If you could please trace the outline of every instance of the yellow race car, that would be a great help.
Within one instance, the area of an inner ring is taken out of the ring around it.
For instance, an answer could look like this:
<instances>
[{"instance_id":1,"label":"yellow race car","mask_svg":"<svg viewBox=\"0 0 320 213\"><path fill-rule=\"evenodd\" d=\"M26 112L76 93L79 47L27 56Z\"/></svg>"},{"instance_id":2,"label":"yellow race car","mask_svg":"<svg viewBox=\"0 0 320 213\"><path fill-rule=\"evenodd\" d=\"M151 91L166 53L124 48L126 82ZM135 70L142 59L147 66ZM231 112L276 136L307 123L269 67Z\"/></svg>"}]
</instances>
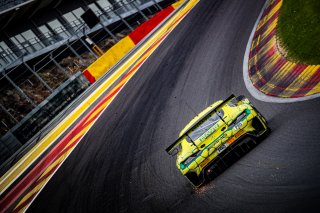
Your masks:
<instances>
[{"instance_id":1,"label":"yellow race car","mask_svg":"<svg viewBox=\"0 0 320 213\"><path fill-rule=\"evenodd\" d=\"M266 135L270 130L265 119L252 105L248 99L243 96L236 97L232 95L224 101L221 100L216 102L207 108L190 121L188 125L181 131L178 139L170 146L166 149L167 153L174 156L177 155L176 166L187 179L195 186L201 186L208 178L209 174L215 169L213 163L217 158L224 155L236 146L249 140L242 140L249 137L249 138L254 140Z\"/></svg>"}]
</instances>

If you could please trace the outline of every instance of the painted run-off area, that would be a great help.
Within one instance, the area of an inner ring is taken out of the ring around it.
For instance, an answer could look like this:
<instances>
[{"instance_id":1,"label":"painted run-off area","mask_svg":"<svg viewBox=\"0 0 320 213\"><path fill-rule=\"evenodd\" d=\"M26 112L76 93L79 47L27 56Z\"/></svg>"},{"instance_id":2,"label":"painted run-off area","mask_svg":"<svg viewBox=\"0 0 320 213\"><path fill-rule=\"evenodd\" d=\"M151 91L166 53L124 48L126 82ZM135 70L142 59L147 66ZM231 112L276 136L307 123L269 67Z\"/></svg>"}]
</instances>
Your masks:
<instances>
[{"instance_id":1,"label":"painted run-off area","mask_svg":"<svg viewBox=\"0 0 320 213\"><path fill-rule=\"evenodd\" d=\"M254 36L252 41L248 64L248 73L253 86L262 93L266 95L281 98L296 98L314 95L320 92L320 65L309 65L302 63L296 63L287 59L277 40L278 26L279 15L284 1L282 0L270 0L264 9L263 13L256 27Z\"/></svg>"}]
</instances>

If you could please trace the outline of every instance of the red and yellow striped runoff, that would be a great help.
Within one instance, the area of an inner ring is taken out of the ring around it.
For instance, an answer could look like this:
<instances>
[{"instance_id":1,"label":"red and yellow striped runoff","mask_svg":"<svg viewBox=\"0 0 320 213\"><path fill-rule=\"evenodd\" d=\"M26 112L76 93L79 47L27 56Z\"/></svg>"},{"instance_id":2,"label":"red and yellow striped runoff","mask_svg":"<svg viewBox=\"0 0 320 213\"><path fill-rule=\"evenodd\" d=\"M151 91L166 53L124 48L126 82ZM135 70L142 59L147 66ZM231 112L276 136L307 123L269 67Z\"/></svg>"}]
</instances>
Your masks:
<instances>
[{"instance_id":1,"label":"red and yellow striped runoff","mask_svg":"<svg viewBox=\"0 0 320 213\"><path fill-rule=\"evenodd\" d=\"M312 95L320 92L320 65L313 65L299 64L289 61L280 53L276 35L278 18L283 0L270 0L262 15L257 27L252 41L249 58L249 75L252 82L255 87L266 95L284 98L294 98Z\"/></svg>"}]
</instances>

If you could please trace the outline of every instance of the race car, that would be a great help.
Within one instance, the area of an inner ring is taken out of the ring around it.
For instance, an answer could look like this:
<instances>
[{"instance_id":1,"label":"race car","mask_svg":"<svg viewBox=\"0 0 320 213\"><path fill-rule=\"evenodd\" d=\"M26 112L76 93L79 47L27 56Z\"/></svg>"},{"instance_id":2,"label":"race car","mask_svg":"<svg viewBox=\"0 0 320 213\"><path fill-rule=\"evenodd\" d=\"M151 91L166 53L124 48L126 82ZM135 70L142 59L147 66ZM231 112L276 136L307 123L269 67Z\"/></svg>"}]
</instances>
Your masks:
<instances>
[{"instance_id":1,"label":"race car","mask_svg":"<svg viewBox=\"0 0 320 213\"><path fill-rule=\"evenodd\" d=\"M264 136L270 131L266 120L249 101L248 99L243 96L236 97L232 95L224 101L221 100L214 103L199 114L187 124L185 128L180 132L179 137L175 142L166 149L167 153L174 156L177 155L176 166L181 172L194 186L198 187L205 183L213 169L214 171L213 161L231 151L234 147L246 142L245 138L249 138L255 140Z\"/></svg>"}]
</instances>

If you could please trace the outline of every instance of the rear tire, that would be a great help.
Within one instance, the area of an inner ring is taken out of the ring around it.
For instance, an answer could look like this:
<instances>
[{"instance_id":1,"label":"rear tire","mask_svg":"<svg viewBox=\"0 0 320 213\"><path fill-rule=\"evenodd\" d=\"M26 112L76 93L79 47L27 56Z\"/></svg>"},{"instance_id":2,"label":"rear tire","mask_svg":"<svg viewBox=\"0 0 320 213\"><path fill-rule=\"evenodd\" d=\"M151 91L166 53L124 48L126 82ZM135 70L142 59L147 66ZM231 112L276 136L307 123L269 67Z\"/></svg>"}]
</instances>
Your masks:
<instances>
[{"instance_id":1,"label":"rear tire","mask_svg":"<svg viewBox=\"0 0 320 213\"><path fill-rule=\"evenodd\" d=\"M197 175L197 174L193 172L188 172L190 173L185 174L185 176L189 181L190 182L191 182L193 186L198 187L202 185L205 181L205 180L202 176L202 178L198 176Z\"/></svg>"}]
</instances>

